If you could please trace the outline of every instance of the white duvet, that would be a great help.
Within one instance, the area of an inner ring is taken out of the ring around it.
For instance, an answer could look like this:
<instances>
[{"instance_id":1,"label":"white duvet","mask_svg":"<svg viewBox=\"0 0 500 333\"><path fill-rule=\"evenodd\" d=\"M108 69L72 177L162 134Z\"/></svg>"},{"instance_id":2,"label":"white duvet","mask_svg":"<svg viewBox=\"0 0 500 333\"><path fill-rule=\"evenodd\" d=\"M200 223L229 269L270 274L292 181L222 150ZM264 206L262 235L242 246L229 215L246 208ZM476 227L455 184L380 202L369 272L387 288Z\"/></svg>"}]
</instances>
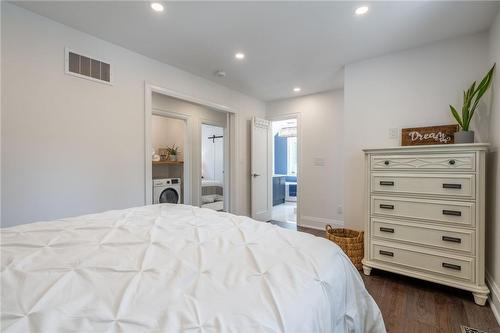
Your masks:
<instances>
[{"instance_id":1,"label":"white duvet","mask_svg":"<svg viewBox=\"0 0 500 333\"><path fill-rule=\"evenodd\" d=\"M47 222L43 222L2 229L1 278L1 330L7 332L288 332L386 332L378 307L366 290L359 275L343 252L335 245L327 240L238 216L189 206L164 204L103 213Z\"/></svg>"}]
</instances>

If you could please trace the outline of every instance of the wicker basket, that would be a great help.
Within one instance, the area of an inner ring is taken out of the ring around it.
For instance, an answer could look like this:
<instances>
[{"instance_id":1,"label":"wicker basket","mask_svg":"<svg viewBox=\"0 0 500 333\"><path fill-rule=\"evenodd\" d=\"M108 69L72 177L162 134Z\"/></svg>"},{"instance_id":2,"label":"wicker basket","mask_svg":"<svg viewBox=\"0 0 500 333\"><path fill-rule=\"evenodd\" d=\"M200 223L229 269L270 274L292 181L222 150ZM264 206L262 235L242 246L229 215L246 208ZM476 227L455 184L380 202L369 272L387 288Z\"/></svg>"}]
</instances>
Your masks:
<instances>
[{"instance_id":1,"label":"wicker basket","mask_svg":"<svg viewBox=\"0 0 500 333\"><path fill-rule=\"evenodd\" d=\"M358 270L362 270L362 261L364 254L364 232L341 228L332 228L331 225L326 225L326 237L330 240L336 243L347 255Z\"/></svg>"}]
</instances>

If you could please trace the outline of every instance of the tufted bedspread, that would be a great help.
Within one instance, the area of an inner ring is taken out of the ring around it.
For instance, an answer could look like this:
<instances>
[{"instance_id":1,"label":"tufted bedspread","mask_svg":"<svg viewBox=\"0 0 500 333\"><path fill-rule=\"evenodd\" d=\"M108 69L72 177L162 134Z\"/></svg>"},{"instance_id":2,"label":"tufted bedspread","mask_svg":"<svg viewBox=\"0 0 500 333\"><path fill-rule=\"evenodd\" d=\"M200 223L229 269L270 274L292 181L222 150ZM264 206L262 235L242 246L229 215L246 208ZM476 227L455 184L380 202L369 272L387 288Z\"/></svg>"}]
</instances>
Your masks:
<instances>
[{"instance_id":1,"label":"tufted bedspread","mask_svg":"<svg viewBox=\"0 0 500 333\"><path fill-rule=\"evenodd\" d=\"M274 332L386 332L379 309L366 290L358 273L340 249L331 242L308 234L292 231L245 217L182 205L163 204L102 213L46 222L41 222L1 229L1 329L5 332Z\"/></svg>"}]
</instances>

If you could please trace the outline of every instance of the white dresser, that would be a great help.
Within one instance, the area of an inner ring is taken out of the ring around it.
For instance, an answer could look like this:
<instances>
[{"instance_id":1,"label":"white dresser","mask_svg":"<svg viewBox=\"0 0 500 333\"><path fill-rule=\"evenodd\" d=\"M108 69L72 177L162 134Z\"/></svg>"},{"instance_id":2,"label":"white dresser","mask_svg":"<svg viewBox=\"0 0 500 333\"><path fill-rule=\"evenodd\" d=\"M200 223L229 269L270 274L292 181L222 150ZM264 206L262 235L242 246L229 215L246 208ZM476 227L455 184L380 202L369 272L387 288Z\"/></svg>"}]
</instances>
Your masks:
<instances>
[{"instance_id":1,"label":"white dresser","mask_svg":"<svg viewBox=\"0 0 500 333\"><path fill-rule=\"evenodd\" d=\"M370 275L372 267L471 291L477 304L484 305L490 292L485 283L485 161L488 144L459 144L451 145L419 146L364 150L366 163L366 222L365 253L363 261L364 274Z\"/></svg>"}]
</instances>

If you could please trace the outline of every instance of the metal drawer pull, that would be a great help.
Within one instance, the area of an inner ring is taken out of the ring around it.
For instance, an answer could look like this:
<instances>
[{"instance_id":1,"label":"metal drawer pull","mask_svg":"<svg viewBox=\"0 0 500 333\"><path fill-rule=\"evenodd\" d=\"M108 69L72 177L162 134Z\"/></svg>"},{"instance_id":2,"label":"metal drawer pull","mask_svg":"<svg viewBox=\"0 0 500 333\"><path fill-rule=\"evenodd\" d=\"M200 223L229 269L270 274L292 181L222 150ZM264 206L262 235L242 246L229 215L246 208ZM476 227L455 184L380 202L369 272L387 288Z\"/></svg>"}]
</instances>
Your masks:
<instances>
[{"instance_id":1,"label":"metal drawer pull","mask_svg":"<svg viewBox=\"0 0 500 333\"><path fill-rule=\"evenodd\" d=\"M394 205L382 204L381 203L379 207L383 209L394 209Z\"/></svg>"},{"instance_id":2,"label":"metal drawer pull","mask_svg":"<svg viewBox=\"0 0 500 333\"><path fill-rule=\"evenodd\" d=\"M386 166L389 165L390 162L387 160L385 161L384 162L384 163Z\"/></svg>"},{"instance_id":3,"label":"metal drawer pull","mask_svg":"<svg viewBox=\"0 0 500 333\"><path fill-rule=\"evenodd\" d=\"M451 269L460 271L461 270L461 266L459 265L452 264L444 262L442 263L442 267Z\"/></svg>"},{"instance_id":4,"label":"metal drawer pull","mask_svg":"<svg viewBox=\"0 0 500 333\"><path fill-rule=\"evenodd\" d=\"M380 231L383 232L394 233L394 229L393 228L381 227L380 226Z\"/></svg>"},{"instance_id":5,"label":"metal drawer pull","mask_svg":"<svg viewBox=\"0 0 500 333\"><path fill-rule=\"evenodd\" d=\"M394 186L394 181L380 181L380 185L383 186Z\"/></svg>"},{"instance_id":6,"label":"metal drawer pull","mask_svg":"<svg viewBox=\"0 0 500 333\"><path fill-rule=\"evenodd\" d=\"M394 257L394 253L389 251L379 250L379 254L387 256Z\"/></svg>"},{"instance_id":7,"label":"metal drawer pull","mask_svg":"<svg viewBox=\"0 0 500 333\"><path fill-rule=\"evenodd\" d=\"M447 236L442 236L442 240L445 241L457 243L461 243L461 239L459 238Z\"/></svg>"},{"instance_id":8,"label":"metal drawer pull","mask_svg":"<svg viewBox=\"0 0 500 333\"><path fill-rule=\"evenodd\" d=\"M455 160L451 159L453 160L449 160L449 164L452 165L454 165L456 163Z\"/></svg>"},{"instance_id":9,"label":"metal drawer pull","mask_svg":"<svg viewBox=\"0 0 500 333\"><path fill-rule=\"evenodd\" d=\"M460 216L462 215L461 211L445 210L443 210L442 213L443 215Z\"/></svg>"},{"instance_id":10,"label":"metal drawer pull","mask_svg":"<svg viewBox=\"0 0 500 333\"><path fill-rule=\"evenodd\" d=\"M448 189L461 189L462 187L462 185L460 184L446 184L446 183L442 185L443 188Z\"/></svg>"}]
</instances>

